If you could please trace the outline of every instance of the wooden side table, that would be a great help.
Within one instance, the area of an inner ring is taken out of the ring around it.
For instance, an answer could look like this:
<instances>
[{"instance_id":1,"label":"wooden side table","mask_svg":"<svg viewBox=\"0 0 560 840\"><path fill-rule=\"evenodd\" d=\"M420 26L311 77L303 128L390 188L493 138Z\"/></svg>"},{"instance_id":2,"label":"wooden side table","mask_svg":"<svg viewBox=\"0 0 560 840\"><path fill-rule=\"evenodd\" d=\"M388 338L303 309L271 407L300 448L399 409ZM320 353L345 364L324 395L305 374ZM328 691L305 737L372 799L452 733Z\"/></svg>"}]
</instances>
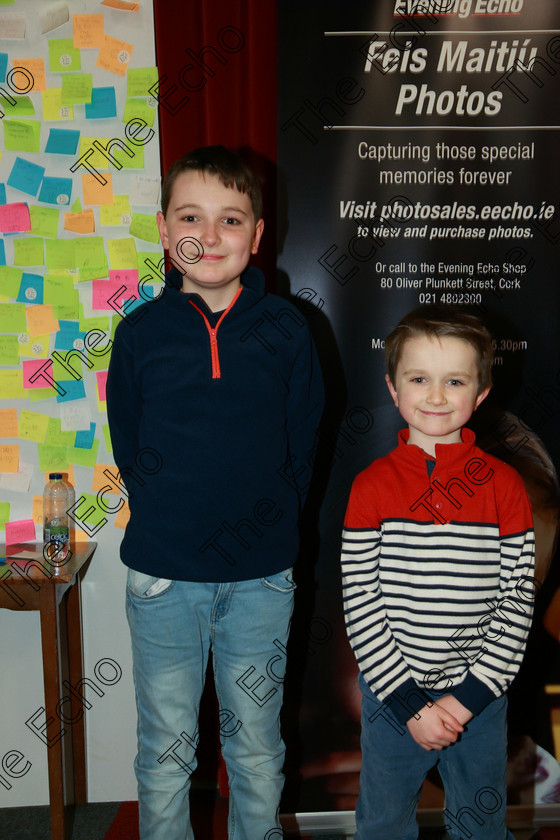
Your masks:
<instances>
[{"instance_id":1,"label":"wooden side table","mask_svg":"<svg viewBox=\"0 0 560 840\"><path fill-rule=\"evenodd\" d=\"M30 542L7 546L0 543L0 557L6 558L6 563L0 563L0 607L15 610L39 610L40 614L45 703L45 722L35 724L35 732L42 731L48 747L48 768L51 834L52 840L67 840L68 822L66 818L66 806L73 799L76 804L85 804L87 800L84 709L72 692L62 686L62 675L66 669L71 686L76 686L83 678L83 658L80 581L97 546L95 542L71 545L71 555L63 565L52 564L43 557L43 544ZM65 767L72 767L74 772L65 774ZM65 697L64 712L59 701Z\"/></svg>"}]
</instances>

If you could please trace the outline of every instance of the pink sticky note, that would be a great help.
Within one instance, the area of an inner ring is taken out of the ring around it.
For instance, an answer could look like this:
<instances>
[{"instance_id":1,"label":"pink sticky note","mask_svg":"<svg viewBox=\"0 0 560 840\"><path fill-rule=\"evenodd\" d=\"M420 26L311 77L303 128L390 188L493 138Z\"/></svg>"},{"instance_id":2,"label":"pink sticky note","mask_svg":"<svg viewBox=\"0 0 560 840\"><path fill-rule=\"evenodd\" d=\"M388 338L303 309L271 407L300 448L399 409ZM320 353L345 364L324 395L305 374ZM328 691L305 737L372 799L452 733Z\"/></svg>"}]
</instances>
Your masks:
<instances>
[{"instance_id":1,"label":"pink sticky note","mask_svg":"<svg viewBox=\"0 0 560 840\"><path fill-rule=\"evenodd\" d=\"M23 361L22 365L23 369L23 388L42 388L51 387L53 383L52 370L52 361L49 359L35 359Z\"/></svg>"},{"instance_id":2,"label":"pink sticky note","mask_svg":"<svg viewBox=\"0 0 560 840\"><path fill-rule=\"evenodd\" d=\"M9 233L30 231L31 227L29 209L25 203L12 203L10 204L0 205L0 232L5 233Z\"/></svg>"},{"instance_id":3,"label":"pink sticky note","mask_svg":"<svg viewBox=\"0 0 560 840\"><path fill-rule=\"evenodd\" d=\"M106 400L106 387L107 381L108 371L96 372L98 395L99 393L99 400L105 402Z\"/></svg>"},{"instance_id":4,"label":"pink sticky note","mask_svg":"<svg viewBox=\"0 0 560 840\"><path fill-rule=\"evenodd\" d=\"M11 544L35 540L35 526L32 519L7 522L5 527L6 531L6 544Z\"/></svg>"},{"instance_id":5,"label":"pink sticky note","mask_svg":"<svg viewBox=\"0 0 560 840\"><path fill-rule=\"evenodd\" d=\"M108 310L116 308L116 305L113 301L113 305L108 301L112 299L112 296L117 289L114 286L108 279L94 279L92 282L92 308L95 310Z\"/></svg>"}]
</instances>

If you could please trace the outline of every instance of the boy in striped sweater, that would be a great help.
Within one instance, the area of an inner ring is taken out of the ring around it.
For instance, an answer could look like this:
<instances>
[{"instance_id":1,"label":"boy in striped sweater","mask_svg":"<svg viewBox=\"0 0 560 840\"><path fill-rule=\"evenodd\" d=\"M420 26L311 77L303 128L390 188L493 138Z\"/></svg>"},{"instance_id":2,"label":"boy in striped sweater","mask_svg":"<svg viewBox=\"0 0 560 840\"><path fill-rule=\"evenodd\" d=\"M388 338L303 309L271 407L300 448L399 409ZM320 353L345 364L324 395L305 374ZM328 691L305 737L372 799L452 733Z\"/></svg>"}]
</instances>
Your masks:
<instances>
[{"instance_id":1,"label":"boy in striped sweater","mask_svg":"<svg viewBox=\"0 0 560 840\"><path fill-rule=\"evenodd\" d=\"M509 466L476 447L474 433L463 427L491 388L492 345L490 335L475 316L448 307L421 307L405 317L386 340L387 383L392 399L409 427L399 433L398 448L373 463L354 479L345 520L342 556L344 607L348 635L360 668L359 682L362 693L362 765L355 840L414 840L419 836L415 813L426 772L437 764L446 792L445 822L452 840L514 840L505 825L506 791L506 692L522 661L532 613L534 542L530 505L520 476Z\"/></svg>"}]
</instances>

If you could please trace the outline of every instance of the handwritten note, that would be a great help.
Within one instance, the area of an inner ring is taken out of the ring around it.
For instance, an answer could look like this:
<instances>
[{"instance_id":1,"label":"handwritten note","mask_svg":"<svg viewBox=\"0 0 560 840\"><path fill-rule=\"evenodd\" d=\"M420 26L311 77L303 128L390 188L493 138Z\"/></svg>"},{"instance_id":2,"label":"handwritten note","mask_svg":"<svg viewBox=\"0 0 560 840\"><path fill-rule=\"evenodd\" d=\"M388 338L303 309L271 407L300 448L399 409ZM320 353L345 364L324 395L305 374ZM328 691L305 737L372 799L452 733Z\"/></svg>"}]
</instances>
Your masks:
<instances>
[{"instance_id":1,"label":"handwritten note","mask_svg":"<svg viewBox=\"0 0 560 840\"><path fill-rule=\"evenodd\" d=\"M5 444L0 446L0 472L5 473L17 473L19 462L19 444Z\"/></svg>"},{"instance_id":2,"label":"handwritten note","mask_svg":"<svg viewBox=\"0 0 560 840\"><path fill-rule=\"evenodd\" d=\"M12 545L23 542L31 541L35 541L35 525L32 519L26 520L19 520L11 522L6 522L5 528L6 530L6 545Z\"/></svg>"},{"instance_id":3,"label":"handwritten note","mask_svg":"<svg viewBox=\"0 0 560 840\"><path fill-rule=\"evenodd\" d=\"M13 62L13 66L15 73L13 77L13 85L18 89L35 92L46 90L46 81L44 59L40 57L35 58L14 58ZM22 73L18 68L22 68L28 72ZM31 82L32 87L28 87Z\"/></svg>"},{"instance_id":4,"label":"handwritten note","mask_svg":"<svg viewBox=\"0 0 560 840\"><path fill-rule=\"evenodd\" d=\"M23 203L12 203L8 204L0 205L0 232L4 233L25 232L31 229L30 215L28 205Z\"/></svg>"},{"instance_id":5,"label":"handwritten note","mask_svg":"<svg viewBox=\"0 0 560 840\"><path fill-rule=\"evenodd\" d=\"M73 42L75 48L84 49L98 48L102 46L104 38L104 16L101 14L75 14L72 16L73 30Z\"/></svg>"},{"instance_id":6,"label":"handwritten note","mask_svg":"<svg viewBox=\"0 0 560 840\"><path fill-rule=\"evenodd\" d=\"M124 41L118 39L111 36L105 35L103 46L99 49L96 65L108 71L124 77L128 67L133 50L133 45Z\"/></svg>"},{"instance_id":7,"label":"handwritten note","mask_svg":"<svg viewBox=\"0 0 560 840\"><path fill-rule=\"evenodd\" d=\"M0 438L17 438L19 435L17 413L17 408L5 408L0 410Z\"/></svg>"},{"instance_id":8,"label":"handwritten note","mask_svg":"<svg viewBox=\"0 0 560 840\"><path fill-rule=\"evenodd\" d=\"M93 233L95 230L95 217L92 209L87 209L81 212L70 212L64 214L64 229L75 233L82 234Z\"/></svg>"},{"instance_id":9,"label":"handwritten note","mask_svg":"<svg viewBox=\"0 0 560 840\"><path fill-rule=\"evenodd\" d=\"M15 189L33 196L36 196L45 172L45 167L38 165L17 156L8 178L7 184Z\"/></svg>"}]
</instances>

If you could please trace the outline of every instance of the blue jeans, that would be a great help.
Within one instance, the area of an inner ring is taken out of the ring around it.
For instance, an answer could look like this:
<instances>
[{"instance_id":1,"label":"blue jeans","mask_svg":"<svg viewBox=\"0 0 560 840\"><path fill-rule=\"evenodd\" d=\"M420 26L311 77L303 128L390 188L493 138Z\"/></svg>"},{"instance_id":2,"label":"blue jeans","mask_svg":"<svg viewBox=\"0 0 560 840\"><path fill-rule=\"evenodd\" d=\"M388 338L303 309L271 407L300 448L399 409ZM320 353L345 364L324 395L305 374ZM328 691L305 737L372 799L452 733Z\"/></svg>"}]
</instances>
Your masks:
<instances>
[{"instance_id":1,"label":"blue jeans","mask_svg":"<svg viewBox=\"0 0 560 840\"><path fill-rule=\"evenodd\" d=\"M413 739L406 726L401 726L369 688L360 674L359 682L362 693L362 769L360 779L360 793L356 811L357 832L353 840L417 840L418 828L415 815L423 781L428 771L437 764L445 789L445 823L451 840L515 840L505 825L506 795L506 752L507 748L506 721L507 699L503 696L493 701L477 716L468 723L456 743L440 751L423 749Z\"/></svg>"},{"instance_id":2,"label":"blue jeans","mask_svg":"<svg viewBox=\"0 0 560 840\"><path fill-rule=\"evenodd\" d=\"M227 769L230 789L228 840L279 840L282 836L277 814L284 780L282 771L285 749L279 729L286 659L286 648L295 586L290 569L267 578L227 583L205 583L163 580L129 569L127 585L127 616L131 632L138 721L138 752L134 766L138 784L141 840L193 840L189 806L190 779L196 764L199 708L210 648L213 653L214 678L220 709L219 715L222 750Z\"/></svg>"}]
</instances>

